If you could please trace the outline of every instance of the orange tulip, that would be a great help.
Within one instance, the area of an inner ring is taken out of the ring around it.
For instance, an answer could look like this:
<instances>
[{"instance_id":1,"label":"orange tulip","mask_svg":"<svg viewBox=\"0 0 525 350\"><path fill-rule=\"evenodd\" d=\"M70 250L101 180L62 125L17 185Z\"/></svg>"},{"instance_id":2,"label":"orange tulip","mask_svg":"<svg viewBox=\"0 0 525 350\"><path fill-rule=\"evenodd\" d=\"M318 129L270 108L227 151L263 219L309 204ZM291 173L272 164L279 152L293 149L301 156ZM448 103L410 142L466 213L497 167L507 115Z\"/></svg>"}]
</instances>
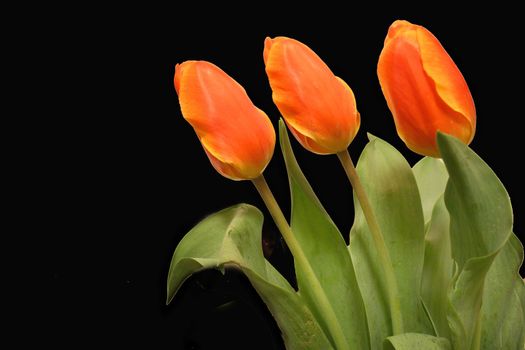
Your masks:
<instances>
[{"instance_id":1,"label":"orange tulip","mask_svg":"<svg viewBox=\"0 0 525 350\"><path fill-rule=\"evenodd\" d=\"M404 21L395 21L389 29L378 63L378 75L382 90L395 121L397 131L401 138L411 150L422 155L440 157L435 134L439 131L455 136L468 145L475 135L476 114L474 103L468 87L460 71L435 36L423 27Z\"/></svg>"},{"instance_id":2,"label":"orange tulip","mask_svg":"<svg viewBox=\"0 0 525 350\"><path fill-rule=\"evenodd\" d=\"M272 157L275 145L275 132L269 119L265 113L253 105L244 88L218 67L206 61L188 61L176 66L174 83L183 116L193 127L213 167L222 175L233 180L245 180L257 178L262 173Z\"/></svg>"},{"instance_id":3,"label":"orange tulip","mask_svg":"<svg viewBox=\"0 0 525 350\"><path fill-rule=\"evenodd\" d=\"M273 91L273 99L292 133L305 148L317 154L332 154L340 152L346 149L354 138L360 126L360 116L357 110L354 94L348 85L341 79L335 76L329 68L314 51L305 45L296 40L284 37L278 37L273 39L266 38L263 56L270 85Z\"/></svg>"}]
</instances>

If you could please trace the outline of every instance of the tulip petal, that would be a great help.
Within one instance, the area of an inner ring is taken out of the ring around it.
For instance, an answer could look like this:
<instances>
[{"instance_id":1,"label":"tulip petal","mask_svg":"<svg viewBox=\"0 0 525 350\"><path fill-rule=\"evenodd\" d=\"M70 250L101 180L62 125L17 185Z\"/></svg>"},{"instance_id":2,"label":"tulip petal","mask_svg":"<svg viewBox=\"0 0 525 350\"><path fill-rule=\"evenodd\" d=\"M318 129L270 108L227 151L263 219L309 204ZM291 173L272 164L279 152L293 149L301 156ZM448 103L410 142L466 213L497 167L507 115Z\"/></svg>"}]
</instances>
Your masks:
<instances>
[{"instance_id":1,"label":"tulip petal","mask_svg":"<svg viewBox=\"0 0 525 350\"><path fill-rule=\"evenodd\" d=\"M475 119L476 115L475 106L467 84L463 76L451 58L442 46L438 39L431 33L423 27L418 26L416 30L418 42L421 54L421 59L424 70L428 76L434 83L438 94L444 102L449 107L460 114L465 120L458 123L470 125L465 135L455 135L467 144L471 142L475 132Z\"/></svg>"},{"instance_id":2,"label":"tulip petal","mask_svg":"<svg viewBox=\"0 0 525 350\"><path fill-rule=\"evenodd\" d=\"M183 65L177 64L176 64L175 68L174 83L175 89L177 94L179 94L180 86L180 81L181 77L183 74L182 70Z\"/></svg>"},{"instance_id":3,"label":"tulip petal","mask_svg":"<svg viewBox=\"0 0 525 350\"><path fill-rule=\"evenodd\" d=\"M315 52L305 45L295 40L284 37L278 37L273 39L266 38L263 56L266 66L266 70L273 93L273 99L294 135L304 147L315 153L324 154L335 153L346 149L356 133L359 126L356 122L357 114L354 95L349 87L334 75L328 67Z\"/></svg>"},{"instance_id":4,"label":"tulip petal","mask_svg":"<svg viewBox=\"0 0 525 350\"><path fill-rule=\"evenodd\" d=\"M178 89L180 106L184 117L193 127L199 138L212 164L219 173L231 179L251 179L260 175L268 163L273 153L275 142L275 133L272 125L267 115L253 105L242 86L213 64L201 61L188 61L178 67L178 73L175 78L175 84Z\"/></svg>"},{"instance_id":5,"label":"tulip petal","mask_svg":"<svg viewBox=\"0 0 525 350\"><path fill-rule=\"evenodd\" d=\"M385 39L385 46L388 41L393 39L397 36L403 31L412 29L413 24L405 20L395 20L390 26L388 30L387 35Z\"/></svg>"},{"instance_id":6,"label":"tulip petal","mask_svg":"<svg viewBox=\"0 0 525 350\"><path fill-rule=\"evenodd\" d=\"M336 79L342 84L344 89L349 97L347 101L349 105L349 110L356 110L352 121L352 117L350 114L350 120L347 122L354 124L354 127L350 129L350 135L351 141L355 137L360 127L360 114L357 110L357 105L355 97L353 91L350 87L344 80L337 76L336 75Z\"/></svg>"},{"instance_id":7,"label":"tulip petal","mask_svg":"<svg viewBox=\"0 0 525 350\"><path fill-rule=\"evenodd\" d=\"M263 59L265 66L267 63L267 61L269 53L273 43L273 41L270 37L266 37L264 42Z\"/></svg>"},{"instance_id":8,"label":"tulip petal","mask_svg":"<svg viewBox=\"0 0 525 350\"><path fill-rule=\"evenodd\" d=\"M311 137L307 136L309 133L309 131L303 128L303 132L296 130L293 124L287 122L287 125L291 132L300 144L305 148L309 150L314 153L322 155L329 154L331 153L331 151L321 146L314 141Z\"/></svg>"},{"instance_id":9,"label":"tulip petal","mask_svg":"<svg viewBox=\"0 0 525 350\"><path fill-rule=\"evenodd\" d=\"M455 136L468 144L473 138L475 131L475 109L469 89L461 73L439 42L429 31L422 27L405 21L395 21L390 27L378 65L378 74L383 92L394 118L398 134L410 149L420 154L436 157L441 156L436 141L436 135L438 131Z\"/></svg>"},{"instance_id":10,"label":"tulip petal","mask_svg":"<svg viewBox=\"0 0 525 350\"><path fill-rule=\"evenodd\" d=\"M405 143L413 150L418 153L436 155L433 151L437 148L432 141L435 137L427 124L432 121L429 116L442 113L439 106L435 104L434 93L432 85L423 72L416 39L415 32L404 29L403 38L395 40L391 39L386 41L385 46L381 54L378 67L378 74L380 78L381 86L389 107L394 117L398 133Z\"/></svg>"},{"instance_id":11,"label":"tulip petal","mask_svg":"<svg viewBox=\"0 0 525 350\"><path fill-rule=\"evenodd\" d=\"M452 134L461 139L466 143L472 139L473 131L472 125L461 112L456 111L458 104L454 104L450 97L462 90L471 96L465 84L453 89L453 85L458 80L457 75L464 81L458 70L451 70L450 64L454 65L450 58L432 35L422 27L416 26L404 21L396 21L389 32L378 65L378 73L382 89L395 120L398 133L408 147L417 153L430 156L439 157L439 152L436 142L436 134L438 130L448 134ZM443 94L439 93L436 81L449 90L442 88ZM440 69L440 63L445 56L449 60ZM426 56L432 56L432 52L436 53L436 62ZM453 78L451 82L447 80L452 74ZM446 92L454 89L454 94ZM425 37L421 40L423 30ZM443 67L448 67L445 72Z\"/></svg>"}]
</instances>

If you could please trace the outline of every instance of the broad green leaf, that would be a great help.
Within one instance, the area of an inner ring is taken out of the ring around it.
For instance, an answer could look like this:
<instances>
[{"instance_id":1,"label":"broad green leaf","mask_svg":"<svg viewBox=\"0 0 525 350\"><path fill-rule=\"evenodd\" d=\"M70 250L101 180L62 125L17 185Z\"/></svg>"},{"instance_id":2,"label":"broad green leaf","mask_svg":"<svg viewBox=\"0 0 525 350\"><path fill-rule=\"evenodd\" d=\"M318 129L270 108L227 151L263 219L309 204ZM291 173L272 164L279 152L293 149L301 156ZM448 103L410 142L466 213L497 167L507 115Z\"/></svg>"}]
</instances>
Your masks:
<instances>
[{"instance_id":1,"label":"broad green leaf","mask_svg":"<svg viewBox=\"0 0 525 350\"><path fill-rule=\"evenodd\" d=\"M438 145L449 174L449 179L445 193L445 201L450 217L450 232L452 257L457 262L459 274L450 294L449 320L454 347L458 349L479 349L481 329L480 316L485 277L498 253L511 235L513 217L509 197L502 184L487 164L467 146L455 138L441 133L438 136Z\"/></svg>"},{"instance_id":2,"label":"broad green leaf","mask_svg":"<svg viewBox=\"0 0 525 350\"><path fill-rule=\"evenodd\" d=\"M406 333L404 334L398 335L390 337L386 341L384 349L387 350L450 350L451 348L450 342L445 338L440 338L425 334L411 333Z\"/></svg>"},{"instance_id":3,"label":"broad green leaf","mask_svg":"<svg viewBox=\"0 0 525 350\"><path fill-rule=\"evenodd\" d=\"M481 331L481 349L513 349L520 350L524 349L525 339L525 316L523 307L525 303L525 286L519 274L519 268L523 260L523 247L516 235L512 234L508 241L495 259L487 275L483 297Z\"/></svg>"},{"instance_id":4,"label":"broad green leaf","mask_svg":"<svg viewBox=\"0 0 525 350\"><path fill-rule=\"evenodd\" d=\"M425 223L430 221L435 204L444 193L448 178L448 174L445 166L442 160L430 157L424 157L413 167L413 171L418 187L421 199Z\"/></svg>"},{"instance_id":5,"label":"broad green leaf","mask_svg":"<svg viewBox=\"0 0 525 350\"><path fill-rule=\"evenodd\" d=\"M510 236L512 229L513 216L509 197L504 187L489 166L467 146L452 136L438 134L438 144L450 177L446 190L445 201L451 215L451 232L452 254L461 269L470 258L489 255L500 249Z\"/></svg>"},{"instance_id":6,"label":"broad green leaf","mask_svg":"<svg viewBox=\"0 0 525 350\"><path fill-rule=\"evenodd\" d=\"M288 174L291 192L292 209L291 218L291 227L293 232L311 265L318 280L343 331L350 349L369 349L368 329L365 310L362 297L357 283L353 264L341 234L319 201L298 165L292 150L284 122L280 120L280 142ZM301 269L296 267L296 272L299 289L299 293L306 299L310 308L327 334L330 334L330 327L325 320L325 316L318 306L316 298Z\"/></svg>"},{"instance_id":7,"label":"broad green leaf","mask_svg":"<svg viewBox=\"0 0 525 350\"><path fill-rule=\"evenodd\" d=\"M212 268L222 269L226 266L236 266L242 270L270 310L282 332L287 349L332 349L331 345L304 300L272 266L264 258L261 245L261 236L263 217L262 213L254 207L246 204L240 204L215 213L201 221L181 240L174 253L171 263L168 277L167 298L169 304L186 278L201 270Z\"/></svg>"},{"instance_id":8,"label":"broad green leaf","mask_svg":"<svg viewBox=\"0 0 525 350\"><path fill-rule=\"evenodd\" d=\"M469 259L459 274L458 278L449 296L450 302L448 310L449 324L451 331L451 337L455 348L460 349L479 349L480 335L480 313L485 276L497 253L482 257Z\"/></svg>"},{"instance_id":9,"label":"broad green leaf","mask_svg":"<svg viewBox=\"0 0 525 350\"><path fill-rule=\"evenodd\" d=\"M448 297L448 288L451 282L454 263L451 255L450 232L450 218L443 199L444 193L448 179L448 173L442 160L429 157L425 157L414 166L413 170L419 190L426 224L425 247L425 254L421 290L422 300L427 309L435 329L437 336L448 338L450 331L447 319Z\"/></svg>"},{"instance_id":10,"label":"broad green leaf","mask_svg":"<svg viewBox=\"0 0 525 350\"><path fill-rule=\"evenodd\" d=\"M406 332L433 333L431 325L421 303L420 289L424 255L424 221L420 198L416 182L409 164L395 148L379 138L372 138L363 151L357 166L357 170L374 211L391 257L399 288L403 321ZM355 267L358 280L365 302L371 335L371 349L381 348L384 340L392 334L390 311L387 302L387 292L383 275L383 270L379 263L375 247L360 205L354 195L355 211L355 219L350 236L350 250Z\"/></svg>"},{"instance_id":11,"label":"broad green leaf","mask_svg":"<svg viewBox=\"0 0 525 350\"><path fill-rule=\"evenodd\" d=\"M448 298L448 289L451 283L454 264L451 255L450 237L449 232L450 218L444 202L443 195L435 204L431 220L429 223L425 238L425 256L421 288L421 293L422 299L428 311L436 332L437 336L448 338L450 331L447 318Z\"/></svg>"}]
</instances>

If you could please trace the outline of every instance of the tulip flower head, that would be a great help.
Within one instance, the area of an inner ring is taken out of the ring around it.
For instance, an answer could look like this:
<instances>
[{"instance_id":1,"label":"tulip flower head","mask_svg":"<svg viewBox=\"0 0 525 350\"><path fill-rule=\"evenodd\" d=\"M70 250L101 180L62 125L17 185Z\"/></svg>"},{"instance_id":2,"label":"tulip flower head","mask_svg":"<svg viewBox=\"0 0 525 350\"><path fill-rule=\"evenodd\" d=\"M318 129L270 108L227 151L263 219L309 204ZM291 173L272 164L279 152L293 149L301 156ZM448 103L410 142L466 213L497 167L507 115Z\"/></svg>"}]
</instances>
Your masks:
<instances>
[{"instance_id":1,"label":"tulip flower head","mask_svg":"<svg viewBox=\"0 0 525 350\"><path fill-rule=\"evenodd\" d=\"M269 119L263 111L254 106L243 87L218 67L206 61L187 61L181 64L176 65L174 83L183 116L193 127L213 167L222 175L233 180L243 180L254 179L261 175L273 155L275 144L275 132Z\"/></svg>"},{"instance_id":2,"label":"tulip flower head","mask_svg":"<svg viewBox=\"0 0 525 350\"><path fill-rule=\"evenodd\" d=\"M379 60L377 72L382 90L393 116L398 134L410 149L422 155L440 157L435 136L438 131L455 136L467 145L474 138L476 123L476 111L470 91L460 71L435 36L424 27L398 20L393 23L389 29Z\"/></svg>"},{"instance_id":3,"label":"tulip flower head","mask_svg":"<svg viewBox=\"0 0 525 350\"><path fill-rule=\"evenodd\" d=\"M280 111L293 135L306 149L318 154L332 154L340 152L346 149L354 138L360 126L360 116L357 110L354 94L348 85L341 79L335 76L329 68L314 51L307 46L296 40L284 37L277 37L273 39L266 38L263 56L274 102Z\"/></svg>"}]
</instances>

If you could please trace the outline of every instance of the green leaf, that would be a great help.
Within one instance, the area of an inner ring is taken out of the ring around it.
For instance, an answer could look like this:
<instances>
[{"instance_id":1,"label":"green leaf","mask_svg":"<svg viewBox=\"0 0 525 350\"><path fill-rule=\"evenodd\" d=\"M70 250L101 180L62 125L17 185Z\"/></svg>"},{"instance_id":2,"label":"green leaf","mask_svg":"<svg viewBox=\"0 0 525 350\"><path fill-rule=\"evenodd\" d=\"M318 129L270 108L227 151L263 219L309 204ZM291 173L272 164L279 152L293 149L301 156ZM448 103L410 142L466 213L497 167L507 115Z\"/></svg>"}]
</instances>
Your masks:
<instances>
[{"instance_id":1,"label":"green leaf","mask_svg":"<svg viewBox=\"0 0 525 350\"><path fill-rule=\"evenodd\" d=\"M407 162L397 150L380 138L372 138L363 151L356 167L377 219L391 257L400 292L402 316L406 332L432 333L432 327L421 303L420 291L424 254L424 218L417 186L412 170ZM387 302L387 292L383 276L383 270L379 263L375 247L360 205L354 195L355 211L355 218L350 237L350 249L359 283L365 302L371 335L371 349L381 349L384 339L392 334L390 311Z\"/></svg>"},{"instance_id":2,"label":"green leaf","mask_svg":"<svg viewBox=\"0 0 525 350\"><path fill-rule=\"evenodd\" d=\"M523 245L513 233L495 260L487 275L483 297L481 331L481 349L511 349L522 350L525 346L525 312L524 308L525 302L525 286L519 274L519 268L523 261Z\"/></svg>"},{"instance_id":3,"label":"green leaf","mask_svg":"<svg viewBox=\"0 0 525 350\"><path fill-rule=\"evenodd\" d=\"M311 265L318 280L345 335L348 346L352 349L369 349L368 331L363 300L357 283L353 265L345 243L341 234L319 201L298 165L292 150L284 123L281 119L279 127L281 146L287 169L290 184L292 205L291 228ZM325 321L323 313L319 308L307 280L300 269L296 268L296 272L299 289L299 293L305 297L309 306L327 334L330 332L330 326Z\"/></svg>"},{"instance_id":4,"label":"green leaf","mask_svg":"<svg viewBox=\"0 0 525 350\"><path fill-rule=\"evenodd\" d=\"M495 256L495 254L477 258L472 258L464 265L450 294L450 303L448 311L449 323L451 330L454 347L458 349L479 349L480 333L480 313L485 276Z\"/></svg>"},{"instance_id":5,"label":"green leaf","mask_svg":"<svg viewBox=\"0 0 525 350\"><path fill-rule=\"evenodd\" d=\"M438 144L450 177L446 190L445 201L451 215L451 230L452 254L460 269L473 257L480 257L489 255L500 249L510 236L512 229L513 216L509 197L504 187L489 166L467 146L452 136L438 134Z\"/></svg>"},{"instance_id":6,"label":"green leaf","mask_svg":"<svg viewBox=\"0 0 525 350\"><path fill-rule=\"evenodd\" d=\"M449 179L445 193L445 201L450 217L450 232L452 257L457 262L459 274L450 294L449 320L454 347L458 349L479 349L481 329L480 316L485 277L498 253L511 235L513 216L510 202L507 192L497 177L486 163L462 142L453 137L438 133L438 145L449 174Z\"/></svg>"},{"instance_id":7,"label":"green leaf","mask_svg":"<svg viewBox=\"0 0 525 350\"><path fill-rule=\"evenodd\" d=\"M212 268L221 269L227 266L236 266L243 271L270 310L282 332L287 349L332 349L330 343L303 299L289 284L264 258L261 245L261 236L263 217L262 213L254 207L246 204L239 204L211 215L200 222L181 240L174 253L171 263L168 277L167 296L168 304L172 299L186 278L201 270Z\"/></svg>"},{"instance_id":8,"label":"green leaf","mask_svg":"<svg viewBox=\"0 0 525 350\"><path fill-rule=\"evenodd\" d=\"M386 350L451 350L450 342L445 338L440 338L425 334L409 333L393 336L388 338L384 348Z\"/></svg>"},{"instance_id":9,"label":"green leaf","mask_svg":"<svg viewBox=\"0 0 525 350\"><path fill-rule=\"evenodd\" d=\"M421 199L425 223L429 222L431 218L434 206L438 200L444 193L448 179L448 174L445 166L442 160L430 157L424 157L413 167L413 171L418 187Z\"/></svg>"},{"instance_id":10,"label":"green leaf","mask_svg":"<svg viewBox=\"0 0 525 350\"><path fill-rule=\"evenodd\" d=\"M449 232L450 218L442 196L437 202L434 207L432 218L429 223L425 239L425 255L421 288L421 293L422 299L428 311L436 332L436 336L449 337L450 331L447 318L448 298L448 288L451 283L454 265L451 255L450 237Z\"/></svg>"},{"instance_id":11,"label":"green leaf","mask_svg":"<svg viewBox=\"0 0 525 350\"><path fill-rule=\"evenodd\" d=\"M448 179L448 173L442 160L429 157L425 157L414 166L413 170L419 190L426 224L425 247L425 254L421 290L422 299L434 326L437 336L448 338L450 333L447 317L448 302L448 288L451 282L454 264L451 254L450 231L450 218L443 199L444 193Z\"/></svg>"}]
</instances>

